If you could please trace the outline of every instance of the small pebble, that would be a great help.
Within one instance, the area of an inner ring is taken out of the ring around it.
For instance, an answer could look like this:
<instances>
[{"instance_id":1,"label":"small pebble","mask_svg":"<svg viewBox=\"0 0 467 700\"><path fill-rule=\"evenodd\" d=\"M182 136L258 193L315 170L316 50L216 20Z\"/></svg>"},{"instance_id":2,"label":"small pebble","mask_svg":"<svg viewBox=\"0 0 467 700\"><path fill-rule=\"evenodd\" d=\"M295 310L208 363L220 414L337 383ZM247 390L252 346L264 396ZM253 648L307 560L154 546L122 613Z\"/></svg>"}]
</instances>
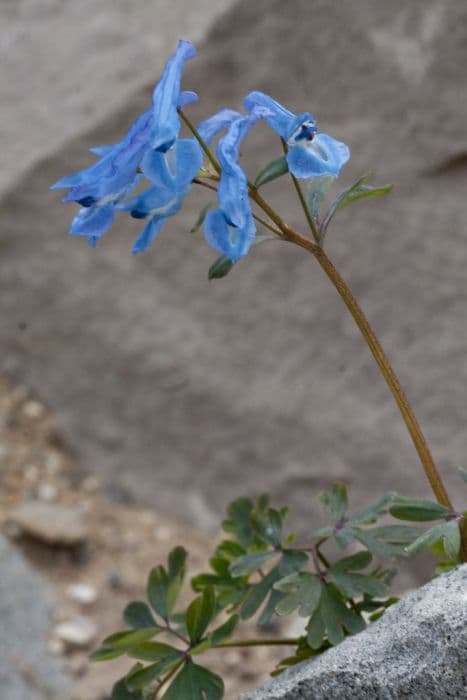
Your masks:
<instances>
[{"instance_id":1,"label":"small pebble","mask_svg":"<svg viewBox=\"0 0 467 700\"><path fill-rule=\"evenodd\" d=\"M25 402L22 408L22 411L25 416L32 419L38 419L44 414L45 410L44 406L38 402L33 400L30 400Z\"/></svg>"},{"instance_id":2,"label":"small pebble","mask_svg":"<svg viewBox=\"0 0 467 700\"><path fill-rule=\"evenodd\" d=\"M93 642L97 635L97 628L94 622L89 618L81 616L77 616L57 625L54 631L56 637L69 646L82 648L87 647Z\"/></svg>"},{"instance_id":3,"label":"small pebble","mask_svg":"<svg viewBox=\"0 0 467 700\"><path fill-rule=\"evenodd\" d=\"M98 594L96 589L92 586L87 584L81 583L77 583L69 586L66 592L68 597L81 605L86 606L94 604L98 598Z\"/></svg>"}]
</instances>

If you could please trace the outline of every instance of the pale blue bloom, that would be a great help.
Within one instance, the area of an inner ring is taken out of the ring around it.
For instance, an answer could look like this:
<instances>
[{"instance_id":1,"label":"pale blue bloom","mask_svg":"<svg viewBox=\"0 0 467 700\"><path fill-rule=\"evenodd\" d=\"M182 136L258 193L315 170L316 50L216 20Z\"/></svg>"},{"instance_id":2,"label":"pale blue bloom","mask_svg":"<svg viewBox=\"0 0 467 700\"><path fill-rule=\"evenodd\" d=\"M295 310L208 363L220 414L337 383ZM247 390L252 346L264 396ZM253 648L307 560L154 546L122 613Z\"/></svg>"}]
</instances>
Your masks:
<instances>
[{"instance_id":1,"label":"pale blue bloom","mask_svg":"<svg viewBox=\"0 0 467 700\"><path fill-rule=\"evenodd\" d=\"M166 65L163 75L153 94L153 107L138 117L121 142L111 145L98 146L92 150L100 159L90 167L73 175L62 178L52 188L71 188L63 201L75 201L83 207L72 222L70 233L86 237L93 247L99 238L108 230L114 221L117 205L130 193L141 177L139 170L157 187L162 187L161 198L166 198L165 189L169 189L172 204L177 201L181 205L182 198L188 191L188 184L201 167L202 156L199 144L193 139L177 139L180 127L177 109L197 100L196 92L180 92L180 83L184 62L195 55L195 49L189 42L180 41L176 51ZM166 211L165 218L181 206L173 204Z\"/></svg>"},{"instance_id":2,"label":"pale blue bloom","mask_svg":"<svg viewBox=\"0 0 467 700\"><path fill-rule=\"evenodd\" d=\"M349 160L350 152L346 144L340 142L328 135L317 132L316 121L312 115L307 112L297 115L293 114L269 96L260 92L251 92L244 100L245 108L250 112L259 108L263 108L266 121L273 130L284 139L288 147L287 160L290 172L298 178L309 178L329 174L334 176L338 175L343 165Z\"/></svg>"},{"instance_id":3,"label":"pale blue bloom","mask_svg":"<svg viewBox=\"0 0 467 700\"><path fill-rule=\"evenodd\" d=\"M213 137L220 130L228 126L227 132L219 141L217 148L217 156L222 169L218 190L219 208L208 212L205 219L204 229L207 242L215 249L234 262L247 253L255 239L256 231L248 193L248 181L238 162L240 145L250 129L261 116L255 113L246 116L242 116L228 110L223 110L200 126L206 138Z\"/></svg>"}]
</instances>

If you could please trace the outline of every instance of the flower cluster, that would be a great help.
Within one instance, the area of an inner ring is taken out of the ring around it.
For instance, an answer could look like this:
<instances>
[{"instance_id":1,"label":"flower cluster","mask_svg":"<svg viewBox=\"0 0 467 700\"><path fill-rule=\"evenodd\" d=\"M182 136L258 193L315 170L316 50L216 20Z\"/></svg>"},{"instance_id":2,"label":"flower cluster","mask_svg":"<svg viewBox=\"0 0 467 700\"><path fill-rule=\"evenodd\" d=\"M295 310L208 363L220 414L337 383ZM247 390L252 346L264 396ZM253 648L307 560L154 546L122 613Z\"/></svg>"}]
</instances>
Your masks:
<instances>
[{"instance_id":1,"label":"flower cluster","mask_svg":"<svg viewBox=\"0 0 467 700\"><path fill-rule=\"evenodd\" d=\"M255 239L256 229L250 203L248 179L239 164L240 145L254 124L263 119L284 141L288 146L287 161L288 169L296 178L307 179L326 174L336 176L351 154L346 145L325 134L318 133L314 117L310 113L293 114L267 95L253 91L244 100L245 114L225 108L199 124L193 138L181 138L179 110L199 98L194 92L181 92L181 79L184 63L197 53L188 41L180 41L174 54L167 63L162 76L153 93L152 107L138 117L120 143L91 149L99 160L91 167L59 180L52 188L65 188L69 190L63 201L76 201L82 207L71 223L70 234L84 236L92 247L112 226L116 211L129 212L133 218L145 220L146 225L133 247L133 254L146 250L168 219L179 211L203 165L203 151L200 144L209 145L222 131L216 150L220 171L217 208L208 212L204 225L206 240L211 246L234 262L247 253ZM127 198L143 177L150 183L149 188L133 197Z\"/></svg>"}]
</instances>

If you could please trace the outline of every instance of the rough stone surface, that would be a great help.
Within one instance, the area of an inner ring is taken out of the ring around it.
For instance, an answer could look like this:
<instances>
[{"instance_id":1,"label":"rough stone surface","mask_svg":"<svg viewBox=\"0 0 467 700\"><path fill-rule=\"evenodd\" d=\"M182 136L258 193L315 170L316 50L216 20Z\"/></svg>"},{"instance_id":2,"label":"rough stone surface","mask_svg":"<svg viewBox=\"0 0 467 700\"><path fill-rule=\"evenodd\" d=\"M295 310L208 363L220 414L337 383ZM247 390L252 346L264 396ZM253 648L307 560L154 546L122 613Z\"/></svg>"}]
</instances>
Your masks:
<instances>
[{"instance_id":1,"label":"rough stone surface","mask_svg":"<svg viewBox=\"0 0 467 700\"><path fill-rule=\"evenodd\" d=\"M209 24L231 4L233 0L217 0L216 4L208 0L139 0L136 4L130 0L82 0L78 3L71 0L14 0L0 3L0 62L3 69L0 75L0 100L3 126L0 132L0 151L2 155L2 169L0 173L0 191L4 190L40 158L56 150L79 132L87 131L93 123L124 103L135 89L147 83L161 66L179 37L199 41Z\"/></svg>"},{"instance_id":2,"label":"rough stone surface","mask_svg":"<svg viewBox=\"0 0 467 700\"><path fill-rule=\"evenodd\" d=\"M67 233L73 208L62 204L48 185L66 173L91 163L87 148L119 138L132 118L149 104L151 84L133 96L125 109L112 115L33 168L3 199L0 267L1 367L23 379L57 413L60 428L86 470L98 470L104 482L203 527L216 526L228 500L241 493L270 491L279 502L289 501L307 531L318 521L320 511L312 497L339 478L350 485L356 507L388 490L430 494L402 421L368 351L336 293L315 263L303 251L277 243L256 248L225 280L209 283L205 277L214 252L188 232L206 195L195 192L183 214L166 227L150 251L134 258L128 253L141 224L127 219L118 224L95 251ZM349 143L354 156L342 175L342 186L371 168L376 182L395 181L395 192L383 201L363 203L343 211L326 241L329 253L356 293L400 375L451 490L462 488L455 471L467 453L466 355L467 264L465 183L467 138L465 83L467 5L464 0L376 3L369 0L294 0L293 11L285 12L282 0L244 0L216 24L195 62L188 64L183 86L198 89L202 97L196 113L205 116L221 106L239 106L247 90L264 89L296 110L312 109L322 129ZM304 228L292 189L285 182L265 189L290 222ZM243 150L261 165L276 154L277 140L260 126ZM106 80L93 75L99 90L105 88ZM163 61L162 54L152 74L155 81ZM127 67L139 74L139 60ZM100 45L96 41L95 60L100 61Z\"/></svg>"},{"instance_id":3,"label":"rough stone surface","mask_svg":"<svg viewBox=\"0 0 467 700\"><path fill-rule=\"evenodd\" d=\"M75 546L83 543L87 536L87 529L84 514L81 508L31 501L23 504L9 513L9 520L19 527L23 533L50 545L65 546Z\"/></svg>"},{"instance_id":4,"label":"rough stone surface","mask_svg":"<svg viewBox=\"0 0 467 700\"><path fill-rule=\"evenodd\" d=\"M326 652L314 661L302 663L284 673L278 678L251 692L241 696L242 700L364 700L399 700L404 697L413 700L445 700L449 698L460 700L467 698L467 564L444 576L440 577L405 597L397 604L389 609L382 619L363 632L346 640L338 646Z\"/></svg>"},{"instance_id":5,"label":"rough stone surface","mask_svg":"<svg viewBox=\"0 0 467 700\"><path fill-rule=\"evenodd\" d=\"M48 587L42 578L10 543L0 535L0 684L2 700L65 700L68 696L68 685L61 662L46 653L46 640L51 626L51 614Z\"/></svg>"}]
</instances>

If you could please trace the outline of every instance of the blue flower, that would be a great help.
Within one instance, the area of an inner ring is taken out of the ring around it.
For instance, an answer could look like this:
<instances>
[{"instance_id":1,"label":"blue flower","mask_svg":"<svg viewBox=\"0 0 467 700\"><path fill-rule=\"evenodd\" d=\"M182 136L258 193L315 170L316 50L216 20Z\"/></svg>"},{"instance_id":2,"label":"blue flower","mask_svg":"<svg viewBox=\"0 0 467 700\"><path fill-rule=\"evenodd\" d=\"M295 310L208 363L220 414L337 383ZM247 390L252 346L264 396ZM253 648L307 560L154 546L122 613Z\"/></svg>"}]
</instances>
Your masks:
<instances>
[{"instance_id":1,"label":"blue flower","mask_svg":"<svg viewBox=\"0 0 467 700\"><path fill-rule=\"evenodd\" d=\"M132 250L133 254L146 250L158 234L167 219L175 214L180 210L184 198L190 191L190 184L202 166L202 153L196 139L177 139L171 148L165 153L155 150L149 151L142 160L142 171L154 185L138 196L126 200L116 206L119 211L129 211L132 217L138 219L150 219L144 230L137 240Z\"/></svg>"},{"instance_id":2,"label":"blue flower","mask_svg":"<svg viewBox=\"0 0 467 700\"><path fill-rule=\"evenodd\" d=\"M245 108L250 111L260 108L264 109L265 118L271 128L286 141L288 148L287 160L290 172L298 178L307 178L329 174L334 176L338 175L342 166L349 160L350 152L346 144L340 142L328 135L317 132L316 122L313 116L307 112L295 115L264 93L258 92L251 92L244 100Z\"/></svg>"},{"instance_id":3,"label":"blue flower","mask_svg":"<svg viewBox=\"0 0 467 700\"><path fill-rule=\"evenodd\" d=\"M234 262L247 253L255 239L256 230L250 204L247 179L238 162L240 144L256 121L262 117L254 111L249 116L242 116L229 110L223 110L199 126L204 137L209 140L221 129L228 127L226 134L218 141L217 154L221 168L221 175L218 190L219 208L206 214L204 228L206 240L211 246Z\"/></svg>"},{"instance_id":4,"label":"blue flower","mask_svg":"<svg viewBox=\"0 0 467 700\"><path fill-rule=\"evenodd\" d=\"M113 223L116 209L121 209L120 204L141 179L140 170L153 184L149 191L159 187L161 191L155 200L151 199L151 207L146 211L145 216L161 206L165 207L165 219L180 208L183 197L189 190L188 185L202 165L202 156L199 144L193 139L178 139L180 124L177 109L198 99L195 92L180 92L181 75L185 61L194 56L196 52L190 42L180 41L176 51L167 63L160 81L153 92L153 107L138 117L121 142L91 149L100 159L87 169L63 178L53 185L51 189L62 188L70 189L63 201L75 201L83 207L72 221L70 233L86 237L93 247ZM160 219L154 214L147 227L151 232L151 236L146 235L145 240L153 240L155 228ZM139 238L139 249L144 249L148 243L143 248ZM170 193L170 206L166 205Z\"/></svg>"}]
</instances>

